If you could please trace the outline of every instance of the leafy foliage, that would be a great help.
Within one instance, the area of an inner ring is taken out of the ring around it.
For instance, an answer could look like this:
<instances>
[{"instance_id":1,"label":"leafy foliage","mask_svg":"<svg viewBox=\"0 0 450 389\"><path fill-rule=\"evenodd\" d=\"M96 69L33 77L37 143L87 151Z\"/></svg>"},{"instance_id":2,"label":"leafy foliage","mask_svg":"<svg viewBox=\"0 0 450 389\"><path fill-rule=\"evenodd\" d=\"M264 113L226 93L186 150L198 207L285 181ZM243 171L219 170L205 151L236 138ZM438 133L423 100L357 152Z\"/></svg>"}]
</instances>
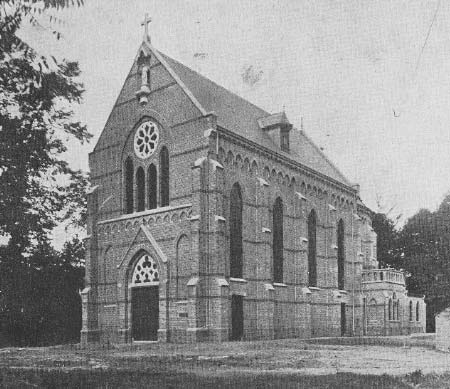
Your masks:
<instances>
[{"instance_id":1,"label":"leafy foliage","mask_svg":"<svg viewBox=\"0 0 450 389\"><path fill-rule=\"evenodd\" d=\"M427 305L427 331L434 331L434 316L450 305L450 195L447 195L436 212L423 209L409 219L401 230L394 229L396 223L383 214L377 214L373 220L373 227L378 236L378 259L382 265L406 270L410 275L407 279L407 286L410 293L421 296L425 295L425 301Z\"/></svg>"},{"instance_id":2,"label":"leafy foliage","mask_svg":"<svg viewBox=\"0 0 450 389\"><path fill-rule=\"evenodd\" d=\"M78 261L76 256L69 260L67 256L81 253L80 242L72 242L60 253L53 251L48 240L49 233L60 221L67 220L81 225L86 206L84 194L87 186L87 177L83 172L72 170L62 155L67 149L65 139L72 138L85 143L91 136L84 125L73 118L72 104L80 103L84 88L79 80L80 71L77 63L41 56L18 37L17 32L25 21L37 25L39 17L48 17L47 11L81 4L83 1L57 0L0 0L0 236L3 240L0 244L0 308L1 322L8 328L3 328L20 343L34 344L44 337L33 333L33 328L39 331L56 327L57 320L67 320L67 306L72 303L75 308L80 297L73 294L80 285L83 269L70 261ZM56 318L56 312L66 315ZM59 325L72 325L68 322Z\"/></svg>"},{"instance_id":3,"label":"leafy foliage","mask_svg":"<svg viewBox=\"0 0 450 389\"><path fill-rule=\"evenodd\" d=\"M399 268L401 267L398 249L398 242L399 236L395 221L390 218L387 213L375 213L372 218L372 226L377 235L377 253L379 262L381 267L386 267L390 266Z\"/></svg>"},{"instance_id":4,"label":"leafy foliage","mask_svg":"<svg viewBox=\"0 0 450 389\"><path fill-rule=\"evenodd\" d=\"M48 244L40 244L26 263L16 267L16 272L10 274L9 278L11 295L0 303L1 324L0 329L4 337L3 341L8 344L25 346L30 345L46 345L78 341L81 325L81 302L78 292L83 286L84 269L81 265L85 250L81 241L76 237L71 241L66 243L61 252L57 252Z\"/></svg>"}]
</instances>

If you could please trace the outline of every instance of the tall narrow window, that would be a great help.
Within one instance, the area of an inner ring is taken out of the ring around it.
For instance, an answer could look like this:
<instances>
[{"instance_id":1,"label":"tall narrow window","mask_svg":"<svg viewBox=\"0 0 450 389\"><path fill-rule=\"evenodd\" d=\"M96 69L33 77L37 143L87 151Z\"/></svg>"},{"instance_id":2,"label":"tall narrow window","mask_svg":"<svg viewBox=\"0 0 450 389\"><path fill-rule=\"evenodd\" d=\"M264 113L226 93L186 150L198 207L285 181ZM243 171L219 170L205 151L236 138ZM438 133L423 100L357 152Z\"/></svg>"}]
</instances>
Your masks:
<instances>
[{"instance_id":1,"label":"tall narrow window","mask_svg":"<svg viewBox=\"0 0 450 389\"><path fill-rule=\"evenodd\" d=\"M175 294L177 299L185 299L188 297L187 290L187 284L193 270L190 252L190 241L186 235L182 235L179 239L177 243L176 253L175 274L176 282L175 287L176 289Z\"/></svg>"},{"instance_id":2,"label":"tall narrow window","mask_svg":"<svg viewBox=\"0 0 450 389\"><path fill-rule=\"evenodd\" d=\"M154 164L151 164L148 169L148 207L149 209L153 209L157 208L157 173L156 168Z\"/></svg>"},{"instance_id":3,"label":"tall narrow window","mask_svg":"<svg viewBox=\"0 0 450 389\"><path fill-rule=\"evenodd\" d=\"M160 205L163 207L169 205L169 156L167 148L163 146L160 153Z\"/></svg>"},{"instance_id":4,"label":"tall narrow window","mask_svg":"<svg viewBox=\"0 0 450 389\"><path fill-rule=\"evenodd\" d=\"M377 320L377 304L375 299L371 299L368 305L368 320L370 321Z\"/></svg>"},{"instance_id":5,"label":"tall narrow window","mask_svg":"<svg viewBox=\"0 0 450 389\"><path fill-rule=\"evenodd\" d=\"M392 308L391 320L398 320L397 316L398 314L398 303L396 294L394 291L393 295L392 300L391 310Z\"/></svg>"},{"instance_id":6,"label":"tall narrow window","mask_svg":"<svg viewBox=\"0 0 450 389\"><path fill-rule=\"evenodd\" d=\"M230 217L229 221L230 235L230 277L241 278L243 277L242 246L242 200L240 187L238 183L235 183L232 188L230 194Z\"/></svg>"},{"instance_id":7,"label":"tall narrow window","mask_svg":"<svg viewBox=\"0 0 450 389\"><path fill-rule=\"evenodd\" d=\"M279 196L275 201L273 208L273 281L279 283L283 283L283 204L282 200Z\"/></svg>"},{"instance_id":8,"label":"tall narrow window","mask_svg":"<svg viewBox=\"0 0 450 389\"><path fill-rule=\"evenodd\" d=\"M136 176L137 192L137 210L138 212L146 210L145 209L145 176L144 169L140 166L137 170Z\"/></svg>"},{"instance_id":9,"label":"tall narrow window","mask_svg":"<svg viewBox=\"0 0 450 389\"><path fill-rule=\"evenodd\" d=\"M416 305L416 321L419 321L420 317L419 311L420 313L419 307L420 309L419 305L419 302L417 302Z\"/></svg>"},{"instance_id":10,"label":"tall narrow window","mask_svg":"<svg viewBox=\"0 0 450 389\"><path fill-rule=\"evenodd\" d=\"M128 157L125 162L125 178L124 176L125 182L125 211L128 215L129 214L133 212L134 203L133 205L133 186L134 176L133 163L132 158Z\"/></svg>"},{"instance_id":11,"label":"tall narrow window","mask_svg":"<svg viewBox=\"0 0 450 389\"><path fill-rule=\"evenodd\" d=\"M308 276L309 286L317 286L317 262L316 253L317 249L316 244L316 237L317 221L316 214L314 210L312 210L309 215L308 220Z\"/></svg>"},{"instance_id":12,"label":"tall narrow window","mask_svg":"<svg viewBox=\"0 0 450 389\"><path fill-rule=\"evenodd\" d=\"M413 321L413 303L411 300L409 303L409 321Z\"/></svg>"},{"instance_id":13,"label":"tall narrow window","mask_svg":"<svg viewBox=\"0 0 450 389\"><path fill-rule=\"evenodd\" d=\"M399 318L399 300L396 300L395 303L395 320L397 320L398 322Z\"/></svg>"},{"instance_id":14,"label":"tall narrow window","mask_svg":"<svg viewBox=\"0 0 450 389\"><path fill-rule=\"evenodd\" d=\"M389 298L388 307L388 318L389 320L393 320L393 303L391 298Z\"/></svg>"},{"instance_id":15,"label":"tall narrow window","mask_svg":"<svg viewBox=\"0 0 450 389\"><path fill-rule=\"evenodd\" d=\"M338 250L337 248L338 280L338 289L343 290L345 289L345 257L344 234L344 223L342 219L340 219L338 224L337 233L337 244Z\"/></svg>"}]
</instances>

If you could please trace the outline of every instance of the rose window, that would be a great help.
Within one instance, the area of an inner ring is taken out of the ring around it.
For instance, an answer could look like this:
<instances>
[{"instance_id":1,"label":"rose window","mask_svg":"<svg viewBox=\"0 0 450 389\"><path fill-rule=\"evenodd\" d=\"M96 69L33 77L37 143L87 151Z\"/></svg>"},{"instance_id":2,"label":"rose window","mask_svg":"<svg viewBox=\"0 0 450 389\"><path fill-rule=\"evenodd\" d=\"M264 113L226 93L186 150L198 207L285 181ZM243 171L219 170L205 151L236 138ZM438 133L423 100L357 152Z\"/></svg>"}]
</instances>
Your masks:
<instances>
[{"instance_id":1,"label":"rose window","mask_svg":"<svg viewBox=\"0 0 450 389\"><path fill-rule=\"evenodd\" d=\"M141 124L137 130L135 134L134 141L134 149L137 156L142 159L147 158L153 154L157 147L159 138L159 134L157 125L154 122L148 121Z\"/></svg>"},{"instance_id":2,"label":"rose window","mask_svg":"<svg viewBox=\"0 0 450 389\"><path fill-rule=\"evenodd\" d=\"M132 284L136 285L140 285L151 284L159 283L159 274L156 262L152 257L145 253L139 260L136 265L134 269L132 280Z\"/></svg>"}]
</instances>

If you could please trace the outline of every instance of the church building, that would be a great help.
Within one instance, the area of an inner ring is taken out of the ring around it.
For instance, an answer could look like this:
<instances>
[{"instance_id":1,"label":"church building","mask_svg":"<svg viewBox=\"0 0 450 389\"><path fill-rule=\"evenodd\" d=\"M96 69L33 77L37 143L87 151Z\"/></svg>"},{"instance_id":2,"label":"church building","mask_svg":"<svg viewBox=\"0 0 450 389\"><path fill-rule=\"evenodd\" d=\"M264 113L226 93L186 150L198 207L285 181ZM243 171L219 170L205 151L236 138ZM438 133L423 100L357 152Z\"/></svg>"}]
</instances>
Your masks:
<instances>
[{"instance_id":1,"label":"church building","mask_svg":"<svg viewBox=\"0 0 450 389\"><path fill-rule=\"evenodd\" d=\"M425 305L422 297L409 296L405 286L405 275L399 271L378 268L375 233L371 227L371 212L359 199L359 186L349 182L302 130L294 127L284 112L269 113L223 88L154 48L146 33L127 78L89 160L92 188L88 196L88 227L85 289L81 292L83 312L81 342L105 342L120 343L146 341L185 342L376 335L406 334L425 331Z\"/></svg>"}]
</instances>

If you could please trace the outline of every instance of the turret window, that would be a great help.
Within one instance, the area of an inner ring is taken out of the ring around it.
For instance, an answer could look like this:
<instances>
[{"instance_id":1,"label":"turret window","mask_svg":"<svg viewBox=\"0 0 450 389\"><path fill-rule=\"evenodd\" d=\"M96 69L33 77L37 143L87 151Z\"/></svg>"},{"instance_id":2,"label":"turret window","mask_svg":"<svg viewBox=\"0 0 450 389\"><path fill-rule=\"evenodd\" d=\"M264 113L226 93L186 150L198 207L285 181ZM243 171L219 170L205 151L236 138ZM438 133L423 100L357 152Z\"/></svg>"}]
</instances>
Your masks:
<instances>
[{"instance_id":1,"label":"turret window","mask_svg":"<svg viewBox=\"0 0 450 389\"><path fill-rule=\"evenodd\" d=\"M417 302L416 305L416 321L419 321L420 319L420 309L419 302Z\"/></svg>"}]
</instances>

